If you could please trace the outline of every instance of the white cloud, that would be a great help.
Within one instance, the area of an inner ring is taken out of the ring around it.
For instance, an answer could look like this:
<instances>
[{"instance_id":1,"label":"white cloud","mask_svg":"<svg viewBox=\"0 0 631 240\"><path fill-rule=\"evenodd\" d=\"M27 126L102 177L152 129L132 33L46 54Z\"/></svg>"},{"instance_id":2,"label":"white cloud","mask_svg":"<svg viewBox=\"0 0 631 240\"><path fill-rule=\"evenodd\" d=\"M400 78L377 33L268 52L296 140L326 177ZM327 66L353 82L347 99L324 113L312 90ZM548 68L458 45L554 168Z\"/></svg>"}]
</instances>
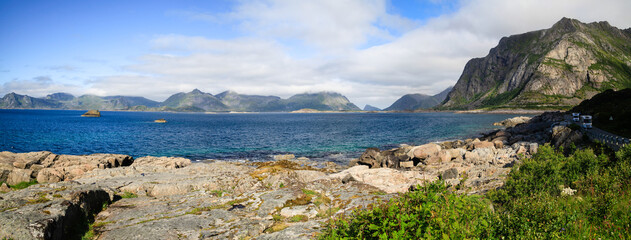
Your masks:
<instances>
[{"instance_id":1,"label":"white cloud","mask_svg":"<svg viewBox=\"0 0 631 240\"><path fill-rule=\"evenodd\" d=\"M629 28L631 23L631 1L625 0L590 1L586 0L543 0L521 1L491 0L463 0L456 11L430 19L420 26L413 20L386 13L386 1L341 1L337 0L305 1L258 0L242 2L230 13L215 16L193 15L194 19L235 21L245 36L235 39L213 39L199 36L165 35L156 37L152 42L155 53L139 57L137 64L125 67L131 74L101 78L90 86L90 93L143 95L160 101L176 92L197 88L213 93L229 89L248 94L275 95L286 97L300 92L324 90L341 92L362 108L365 103L385 108L402 95L409 93L434 94L455 83L469 58L485 56L501 37L550 27L562 17L576 18L584 22L605 20L620 28ZM304 45L317 53L297 58ZM386 43L366 48L361 48L374 39ZM404 31L396 38L390 31Z\"/></svg>"},{"instance_id":2,"label":"white cloud","mask_svg":"<svg viewBox=\"0 0 631 240\"><path fill-rule=\"evenodd\" d=\"M35 97L43 97L51 93L64 92L68 93L77 94L85 91L83 88L77 85L69 84L65 84L57 82L47 76L39 76L32 79L24 80L20 80L16 79L6 82L0 86L0 92L3 96L8 93L13 92L24 95L27 95Z\"/></svg>"}]
</instances>

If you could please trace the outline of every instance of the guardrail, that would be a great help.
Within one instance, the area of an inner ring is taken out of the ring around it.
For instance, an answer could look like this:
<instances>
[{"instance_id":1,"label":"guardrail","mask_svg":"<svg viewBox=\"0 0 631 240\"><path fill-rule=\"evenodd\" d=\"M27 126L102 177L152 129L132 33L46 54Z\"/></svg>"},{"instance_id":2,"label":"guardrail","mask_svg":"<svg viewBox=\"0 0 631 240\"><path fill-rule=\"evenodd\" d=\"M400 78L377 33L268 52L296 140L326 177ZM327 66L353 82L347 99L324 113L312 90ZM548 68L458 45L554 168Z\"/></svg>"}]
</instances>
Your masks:
<instances>
[{"instance_id":1,"label":"guardrail","mask_svg":"<svg viewBox=\"0 0 631 240\"><path fill-rule=\"evenodd\" d=\"M595 132L584 129L582 129L583 133L585 133L593 142L593 140L597 140L605 144L611 148L616 151L623 147L624 145L629 144L631 143L631 139L618 136L613 134L607 133L595 133Z\"/></svg>"}]
</instances>

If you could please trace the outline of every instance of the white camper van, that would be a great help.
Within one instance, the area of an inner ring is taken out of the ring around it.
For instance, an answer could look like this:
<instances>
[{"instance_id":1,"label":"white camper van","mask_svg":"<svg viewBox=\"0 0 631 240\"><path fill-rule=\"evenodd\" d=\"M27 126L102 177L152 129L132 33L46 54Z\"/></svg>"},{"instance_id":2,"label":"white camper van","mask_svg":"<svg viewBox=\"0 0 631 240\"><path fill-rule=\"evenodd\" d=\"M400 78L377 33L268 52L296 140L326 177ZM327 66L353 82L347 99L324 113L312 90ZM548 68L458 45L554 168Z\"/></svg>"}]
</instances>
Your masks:
<instances>
[{"instance_id":1,"label":"white camper van","mask_svg":"<svg viewBox=\"0 0 631 240\"><path fill-rule=\"evenodd\" d=\"M572 113L572 118L574 122L579 122L579 119L580 113Z\"/></svg>"},{"instance_id":2,"label":"white camper van","mask_svg":"<svg viewBox=\"0 0 631 240\"><path fill-rule=\"evenodd\" d=\"M581 118L581 127L587 129L591 129L592 127L592 116L590 115L583 115L579 117Z\"/></svg>"}]
</instances>

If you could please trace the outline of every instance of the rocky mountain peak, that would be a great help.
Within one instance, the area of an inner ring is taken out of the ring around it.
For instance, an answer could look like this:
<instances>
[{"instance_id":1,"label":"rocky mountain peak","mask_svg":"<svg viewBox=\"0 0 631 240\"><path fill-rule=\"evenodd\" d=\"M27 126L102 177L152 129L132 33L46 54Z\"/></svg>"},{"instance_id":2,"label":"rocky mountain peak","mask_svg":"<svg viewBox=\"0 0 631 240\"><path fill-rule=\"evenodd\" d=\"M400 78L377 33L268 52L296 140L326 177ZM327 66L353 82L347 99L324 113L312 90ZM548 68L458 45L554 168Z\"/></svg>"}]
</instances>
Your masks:
<instances>
[{"instance_id":1,"label":"rocky mountain peak","mask_svg":"<svg viewBox=\"0 0 631 240\"><path fill-rule=\"evenodd\" d=\"M204 94L204 92L200 91L200 90L196 88L189 93L199 95L201 94Z\"/></svg>"},{"instance_id":2,"label":"rocky mountain peak","mask_svg":"<svg viewBox=\"0 0 631 240\"><path fill-rule=\"evenodd\" d=\"M586 24L574 19L563 18L550 28L502 38L497 46L490 50L486 57L472 59L467 63L461 77L440 108L457 109L466 109L503 106L507 107L530 108L573 106L599 92L609 89L622 89L631 86L631 49L631 33L611 26L606 22L597 22Z\"/></svg>"}]
</instances>

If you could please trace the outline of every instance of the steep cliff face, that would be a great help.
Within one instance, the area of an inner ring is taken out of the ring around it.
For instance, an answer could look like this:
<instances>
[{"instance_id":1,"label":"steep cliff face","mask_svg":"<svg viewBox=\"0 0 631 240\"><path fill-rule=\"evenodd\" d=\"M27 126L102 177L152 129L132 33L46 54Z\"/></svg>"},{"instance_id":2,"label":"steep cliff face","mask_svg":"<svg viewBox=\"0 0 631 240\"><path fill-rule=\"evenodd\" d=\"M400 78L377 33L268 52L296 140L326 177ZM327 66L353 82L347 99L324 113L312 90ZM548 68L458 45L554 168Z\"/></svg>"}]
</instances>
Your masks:
<instances>
[{"instance_id":1,"label":"steep cliff face","mask_svg":"<svg viewBox=\"0 0 631 240\"><path fill-rule=\"evenodd\" d=\"M620 89L631 86L631 29L621 30L604 22L599 22L586 24L574 19L563 18L549 29L541 30L502 38L497 46L491 50L486 57L473 59L468 62L460 78L440 108L449 109L469 109L487 107L517 107L528 108L573 106L605 89Z\"/></svg>"}]
</instances>

